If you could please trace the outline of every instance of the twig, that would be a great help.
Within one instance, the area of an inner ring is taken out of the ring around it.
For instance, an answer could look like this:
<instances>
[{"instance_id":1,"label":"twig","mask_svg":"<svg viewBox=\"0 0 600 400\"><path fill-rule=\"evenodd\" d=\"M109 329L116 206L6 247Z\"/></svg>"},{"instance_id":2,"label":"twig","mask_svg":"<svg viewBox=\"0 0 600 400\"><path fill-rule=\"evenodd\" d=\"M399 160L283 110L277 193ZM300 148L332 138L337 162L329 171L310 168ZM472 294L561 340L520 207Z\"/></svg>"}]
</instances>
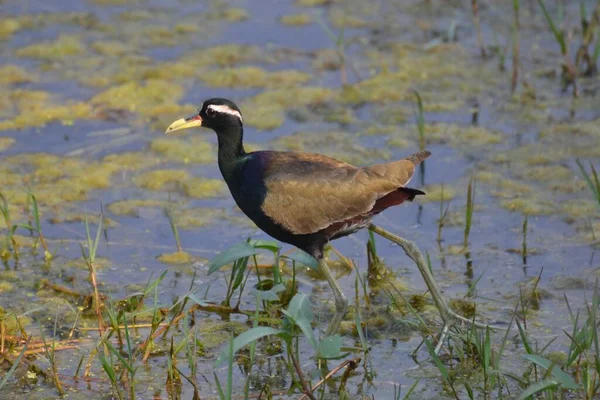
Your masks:
<instances>
[{"instance_id":1,"label":"twig","mask_svg":"<svg viewBox=\"0 0 600 400\"><path fill-rule=\"evenodd\" d=\"M330 371L327 375L314 385L311 389L311 393L318 389L322 385L332 376L334 375L349 364L349 369L355 369L360 362L362 358L358 357L350 360L346 360L336 367ZM303 394L298 400L303 400L307 398L307 394Z\"/></svg>"},{"instance_id":2,"label":"twig","mask_svg":"<svg viewBox=\"0 0 600 400\"><path fill-rule=\"evenodd\" d=\"M302 369L298 361L294 356L292 351L289 352L289 353L293 363L294 367L295 368L304 391L304 395L311 399L312 400L317 400L314 396L310 387L306 381L303 374Z\"/></svg>"}]
</instances>

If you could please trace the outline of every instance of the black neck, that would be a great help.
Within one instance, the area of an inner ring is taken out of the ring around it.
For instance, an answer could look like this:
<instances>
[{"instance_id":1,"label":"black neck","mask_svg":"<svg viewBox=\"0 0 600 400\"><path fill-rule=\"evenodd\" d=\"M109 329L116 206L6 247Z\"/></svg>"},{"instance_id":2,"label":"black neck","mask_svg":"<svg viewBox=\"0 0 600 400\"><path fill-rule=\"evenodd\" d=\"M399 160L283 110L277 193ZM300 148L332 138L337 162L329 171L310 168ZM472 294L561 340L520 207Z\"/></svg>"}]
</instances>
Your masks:
<instances>
[{"instance_id":1,"label":"black neck","mask_svg":"<svg viewBox=\"0 0 600 400\"><path fill-rule=\"evenodd\" d=\"M243 147L243 128L241 124L237 126L228 126L217 130L218 144L218 162L220 170L225 180L229 183L233 180L236 167L245 154L246 154Z\"/></svg>"}]
</instances>

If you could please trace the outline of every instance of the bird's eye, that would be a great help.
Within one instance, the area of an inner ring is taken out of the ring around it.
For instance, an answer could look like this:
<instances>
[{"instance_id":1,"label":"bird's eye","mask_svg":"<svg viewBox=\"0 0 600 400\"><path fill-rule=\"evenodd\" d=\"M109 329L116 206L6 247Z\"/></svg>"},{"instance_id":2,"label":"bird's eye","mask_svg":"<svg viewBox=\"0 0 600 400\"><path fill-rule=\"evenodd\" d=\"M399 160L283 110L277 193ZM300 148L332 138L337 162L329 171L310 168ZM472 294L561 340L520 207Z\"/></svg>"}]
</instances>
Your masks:
<instances>
[{"instance_id":1,"label":"bird's eye","mask_svg":"<svg viewBox=\"0 0 600 400\"><path fill-rule=\"evenodd\" d=\"M215 110L211 108L207 108L206 113L207 116L210 117L214 117L216 115L216 111Z\"/></svg>"}]
</instances>

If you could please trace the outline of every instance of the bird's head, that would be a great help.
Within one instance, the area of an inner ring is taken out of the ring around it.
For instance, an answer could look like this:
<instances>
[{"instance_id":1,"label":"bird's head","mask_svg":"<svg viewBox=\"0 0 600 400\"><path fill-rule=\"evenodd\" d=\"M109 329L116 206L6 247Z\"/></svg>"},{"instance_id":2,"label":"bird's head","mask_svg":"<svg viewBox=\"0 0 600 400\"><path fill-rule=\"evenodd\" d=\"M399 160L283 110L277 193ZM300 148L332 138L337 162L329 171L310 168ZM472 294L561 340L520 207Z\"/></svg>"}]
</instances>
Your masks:
<instances>
[{"instance_id":1,"label":"bird's head","mask_svg":"<svg viewBox=\"0 0 600 400\"><path fill-rule=\"evenodd\" d=\"M168 134L175 131L195 127L204 127L214 130L218 134L232 128L240 129L243 121L241 112L237 105L231 101L221 98L212 98L204 102L196 114L189 117L180 119L173 122L167 129L165 133Z\"/></svg>"}]
</instances>

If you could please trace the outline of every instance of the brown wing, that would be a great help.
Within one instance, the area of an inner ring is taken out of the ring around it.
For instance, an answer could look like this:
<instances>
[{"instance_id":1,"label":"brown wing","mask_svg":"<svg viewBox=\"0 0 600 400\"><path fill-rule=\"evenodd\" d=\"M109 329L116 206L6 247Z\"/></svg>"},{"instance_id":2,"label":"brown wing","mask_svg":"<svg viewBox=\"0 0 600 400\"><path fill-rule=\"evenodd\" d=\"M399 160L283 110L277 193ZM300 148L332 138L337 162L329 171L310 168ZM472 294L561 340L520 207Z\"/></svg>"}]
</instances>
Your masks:
<instances>
[{"instance_id":1,"label":"brown wing","mask_svg":"<svg viewBox=\"0 0 600 400\"><path fill-rule=\"evenodd\" d=\"M415 164L428 156L422 154L423 159L408 159L361 168L321 155L301 153L275 153L271 154L265 174L267 195L261 208L265 214L295 234L308 234L317 232L335 223L367 213L372 209L378 199L407 184L414 174Z\"/></svg>"}]
</instances>

